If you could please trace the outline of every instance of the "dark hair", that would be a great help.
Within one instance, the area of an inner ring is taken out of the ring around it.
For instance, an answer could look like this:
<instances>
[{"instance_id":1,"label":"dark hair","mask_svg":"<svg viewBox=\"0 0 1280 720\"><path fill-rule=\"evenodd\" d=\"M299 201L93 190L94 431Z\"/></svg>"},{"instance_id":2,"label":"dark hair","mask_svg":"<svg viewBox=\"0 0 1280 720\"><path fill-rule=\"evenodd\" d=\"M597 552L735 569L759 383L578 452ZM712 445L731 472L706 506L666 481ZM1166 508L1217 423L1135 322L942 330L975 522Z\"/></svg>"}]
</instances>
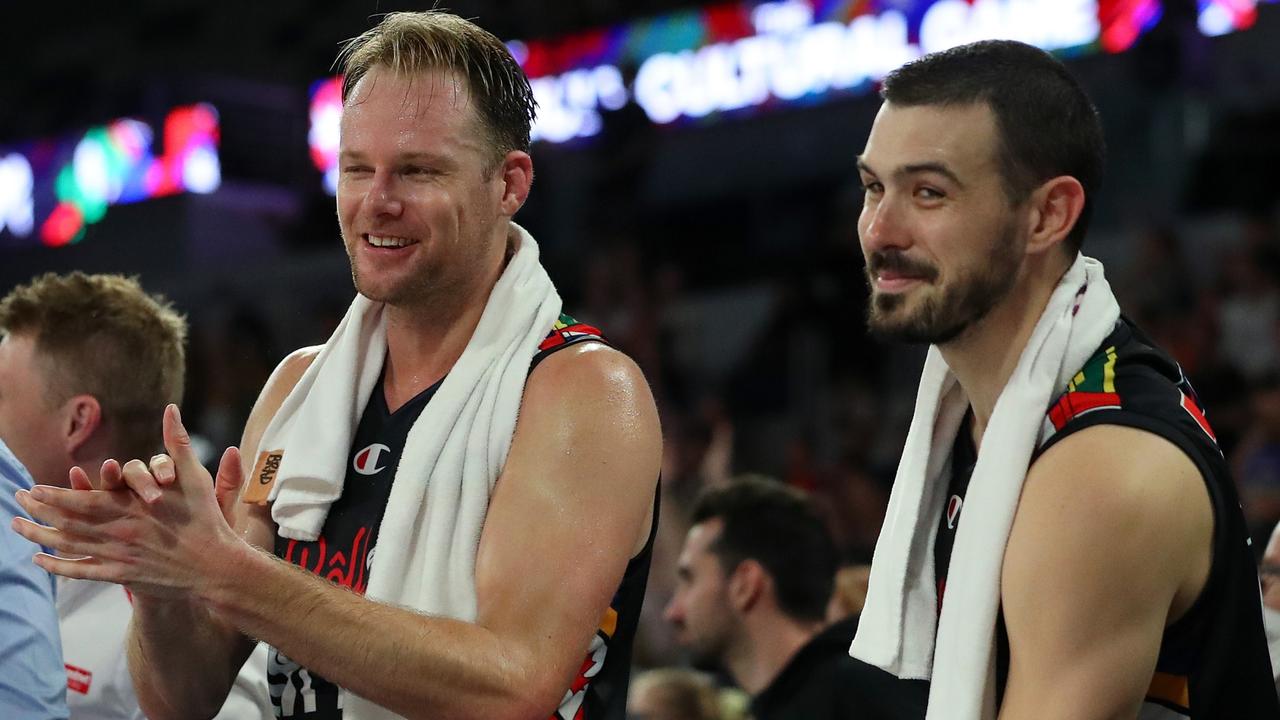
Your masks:
<instances>
[{"instance_id":1,"label":"dark hair","mask_svg":"<svg viewBox=\"0 0 1280 720\"><path fill-rule=\"evenodd\" d=\"M711 547L726 571L733 571L743 560L751 559L761 564L773 579L779 605L786 614L800 620L822 620L833 589L834 576L838 565L837 551L829 531L806 494L768 478L747 476L704 492L695 503L692 519L695 524L718 518L724 523L722 531Z\"/></svg>"},{"instance_id":2,"label":"dark hair","mask_svg":"<svg viewBox=\"0 0 1280 720\"><path fill-rule=\"evenodd\" d=\"M452 71L467 81L469 92L477 104L478 116L494 152L493 167L511 150L529 151L531 126L536 113L536 105L527 76L502 41L491 33L460 17L446 12L433 11L388 13L376 27L347 42L338 58L343 74L342 99L345 104L357 83L375 66L384 66L397 73L408 75L434 70Z\"/></svg>"},{"instance_id":3,"label":"dark hair","mask_svg":"<svg viewBox=\"0 0 1280 720\"><path fill-rule=\"evenodd\" d=\"M977 42L926 55L895 70L884 79L881 94L884 100L900 107L986 103L995 115L1000 169L1005 190L1012 204L1024 201L1036 186L1056 176L1068 175L1077 179L1085 190L1085 203L1081 216L1066 238L1066 248L1073 253L1081 248L1091 215L1093 195L1101 184L1105 159L1105 145L1097 111L1081 86L1060 61L1048 53L1027 44L1003 39Z\"/></svg>"},{"instance_id":4,"label":"dark hair","mask_svg":"<svg viewBox=\"0 0 1280 720\"><path fill-rule=\"evenodd\" d=\"M46 393L54 404L79 394L92 394L101 405L104 423L111 428L119 453L128 457L148 458L160 445L159 419L166 405L182 401L185 370L186 321L162 296L146 294L135 278L117 275L75 272L65 275L43 274L0 299L0 329L9 334L30 336L48 371Z\"/></svg>"}]
</instances>

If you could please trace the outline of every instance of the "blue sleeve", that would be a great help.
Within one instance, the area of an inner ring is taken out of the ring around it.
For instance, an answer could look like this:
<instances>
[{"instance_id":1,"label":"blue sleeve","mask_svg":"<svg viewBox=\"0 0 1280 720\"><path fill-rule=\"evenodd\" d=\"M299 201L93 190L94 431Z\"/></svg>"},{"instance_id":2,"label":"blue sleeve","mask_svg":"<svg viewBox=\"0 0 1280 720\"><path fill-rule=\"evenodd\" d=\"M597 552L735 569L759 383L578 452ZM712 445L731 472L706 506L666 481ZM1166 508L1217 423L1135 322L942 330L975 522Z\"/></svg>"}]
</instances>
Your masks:
<instances>
[{"instance_id":1,"label":"blue sleeve","mask_svg":"<svg viewBox=\"0 0 1280 720\"><path fill-rule=\"evenodd\" d=\"M13 516L29 517L16 501L14 495L17 490L32 487L31 478L4 444L0 441L0 512L4 521L0 531L0 716L8 720L55 720L68 718L66 703L66 672L63 664L54 595L54 579L31 562L39 547L16 534L10 527Z\"/></svg>"}]
</instances>

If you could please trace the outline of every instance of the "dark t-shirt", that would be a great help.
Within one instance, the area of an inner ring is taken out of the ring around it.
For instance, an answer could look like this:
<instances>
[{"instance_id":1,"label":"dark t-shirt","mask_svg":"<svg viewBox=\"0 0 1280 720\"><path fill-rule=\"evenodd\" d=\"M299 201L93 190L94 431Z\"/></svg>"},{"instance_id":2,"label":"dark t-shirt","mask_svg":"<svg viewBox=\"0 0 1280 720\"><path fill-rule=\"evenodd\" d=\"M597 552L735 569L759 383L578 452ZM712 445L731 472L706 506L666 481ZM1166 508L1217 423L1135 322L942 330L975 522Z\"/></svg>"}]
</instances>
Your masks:
<instances>
[{"instance_id":1,"label":"dark t-shirt","mask_svg":"<svg viewBox=\"0 0 1280 720\"><path fill-rule=\"evenodd\" d=\"M367 403L353 440L342 495L331 506L318 540L309 542L276 537L275 555L363 595L397 465L410 429L429 403L440 383L428 388L393 413L388 408L380 381ZM552 720L624 720L626 695L629 682L631 648L648 574L653 542L652 527L648 544L630 563L574 678ZM342 692L338 686L295 663L273 647L269 653L268 680L276 717L292 720L342 720ZM606 342L599 330L562 315L535 355L529 371L551 354L580 342ZM654 527L658 521L655 502Z\"/></svg>"},{"instance_id":2,"label":"dark t-shirt","mask_svg":"<svg viewBox=\"0 0 1280 720\"><path fill-rule=\"evenodd\" d=\"M905 720L924 717L927 700L928 684L924 681L901 680L886 672L849 656L849 651L857 626L857 617L833 624L799 650L767 688L752 700L751 711L754 720Z\"/></svg>"},{"instance_id":3,"label":"dark t-shirt","mask_svg":"<svg viewBox=\"0 0 1280 720\"><path fill-rule=\"evenodd\" d=\"M1054 400L1045 417L1047 432L1035 457L1072 433L1097 425L1119 425L1142 429L1170 441L1195 463L1208 489L1214 516L1212 564L1206 587L1185 615L1164 630L1155 671L1138 720L1188 718L1196 720L1280 718L1280 706L1271 672L1262 621L1259 582L1238 497L1227 466L1195 392L1179 366L1123 317L1062 395ZM954 444L948 501L941 516L935 551L941 609L955 532L963 518L963 500L976 459L967 420ZM1009 645L1001 613L997 630L997 689L1001 696L1007 680Z\"/></svg>"}]
</instances>

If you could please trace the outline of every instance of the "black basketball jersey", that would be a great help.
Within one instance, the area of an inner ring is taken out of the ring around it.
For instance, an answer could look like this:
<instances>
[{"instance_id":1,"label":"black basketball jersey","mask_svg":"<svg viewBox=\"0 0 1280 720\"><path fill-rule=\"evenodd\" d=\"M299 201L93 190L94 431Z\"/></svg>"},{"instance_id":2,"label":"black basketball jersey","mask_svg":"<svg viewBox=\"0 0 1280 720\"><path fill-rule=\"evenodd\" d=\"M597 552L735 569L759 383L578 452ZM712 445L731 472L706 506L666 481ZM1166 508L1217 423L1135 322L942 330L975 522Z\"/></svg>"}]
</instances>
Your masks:
<instances>
[{"instance_id":1,"label":"black basketball jersey","mask_svg":"<svg viewBox=\"0 0 1280 720\"><path fill-rule=\"evenodd\" d=\"M391 490L393 475L410 429L428 404L440 383L428 388L393 413L388 408L380 381L369 399L353 439L342 495L332 504L318 539L311 543L276 536L274 552L279 557L363 595L365 590L380 527ZM624 720L632 644L648 574L653 542L653 527L644 550L631 560L580 669L552 720ZM268 680L276 717L294 720L341 720L343 693L338 686L300 666L272 647L269 655ZM606 342L599 330L562 315L535 354L530 370L552 353L582 341Z\"/></svg>"},{"instance_id":2,"label":"black basketball jersey","mask_svg":"<svg viewBox=\"0 0 1280 720\"><path fill-rule=\"evenodd\" d=\"M1209 491L1214 517L1212 567L1203 591L1184 616L1164 630L1155 671L1138 719L1280 719L1280 707L1271 670L1262 622L1259 581L1240 504L1225 461L1193 388L1175 361L1157 348L1124 317L1059 398L1054 400L1044 418L1044 432L1036 457L1070 434L1097 425L1123 425L1151 432L1174 444L1195 463ZM949 490L935 545L940 612L944 599L947 570L969 480L977 460L967 419L954 443ZM997 623L997 695L1002 697L1009 666L1009 645L1002 614Z\"/></svg>"}]
</instances>

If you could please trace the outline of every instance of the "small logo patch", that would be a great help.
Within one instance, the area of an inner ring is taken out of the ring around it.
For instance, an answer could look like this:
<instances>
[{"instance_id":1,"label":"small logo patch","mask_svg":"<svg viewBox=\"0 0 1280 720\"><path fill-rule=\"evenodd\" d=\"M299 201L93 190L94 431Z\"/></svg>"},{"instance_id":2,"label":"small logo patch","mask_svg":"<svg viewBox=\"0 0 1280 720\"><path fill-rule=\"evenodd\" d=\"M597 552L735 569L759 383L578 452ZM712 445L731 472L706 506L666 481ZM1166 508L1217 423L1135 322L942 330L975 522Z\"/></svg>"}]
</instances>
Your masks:
<instances>
[{"instance_id":1,"label":"small logo patch","mask_svg":"<svg viewBox=\"0 0 1280 720\"><path fill-rule=\"evenodd\" d=\"M359 474L368 476L376 474L386 468L385 464L380 465L379 461L385 453L391 452L389 446L379 443L374 443L357 452L353 460L353 469Z\"/></svg>"},{"instance_id":2,"label":"small logo patch","mask_svg":"<svg viewBox=\"0 0 1280 720\"><path fill-rule=\"evenodd\" d=\"M67 673L67 686L70 691L81 694L87 694L91 686L92 678L92 673L88 670L68 664L63 664Z\"/></svg>"},{"instance_id":3,"label":"small logo patch","mask_svg":"<svg viewBox=\"0 0 1280 720\"><path fill-rule=\"evenodd\" d=\"M1203 412L1192 398L1185 393L1180 392L1181 398L1181 406L1192 418L1204 433L1216 444L1216 437Z\"/></svg>"},{"instance_id":4,"label":"small logo patch","mask_svg":"<svg viewBox=\"0 0 1280 720\"><path fill-rule=\"evenodd\" d=\"M247 485L241 502L257 504L265 504L276 479L283 456L283 449L260 452L252 473L247 480Z\"/></svg>"},{"instance_id":5,"label":"small logo patch","mask_svg":"<svg viewBox=\"0 0 1280 720\"><path fill-rule=\"evenodd\" d=\"M946 513L947 525L948 529L954 529L963 505L963 499L958 495L952 495L947 506Z\"/></svg>"}]
</instances>

